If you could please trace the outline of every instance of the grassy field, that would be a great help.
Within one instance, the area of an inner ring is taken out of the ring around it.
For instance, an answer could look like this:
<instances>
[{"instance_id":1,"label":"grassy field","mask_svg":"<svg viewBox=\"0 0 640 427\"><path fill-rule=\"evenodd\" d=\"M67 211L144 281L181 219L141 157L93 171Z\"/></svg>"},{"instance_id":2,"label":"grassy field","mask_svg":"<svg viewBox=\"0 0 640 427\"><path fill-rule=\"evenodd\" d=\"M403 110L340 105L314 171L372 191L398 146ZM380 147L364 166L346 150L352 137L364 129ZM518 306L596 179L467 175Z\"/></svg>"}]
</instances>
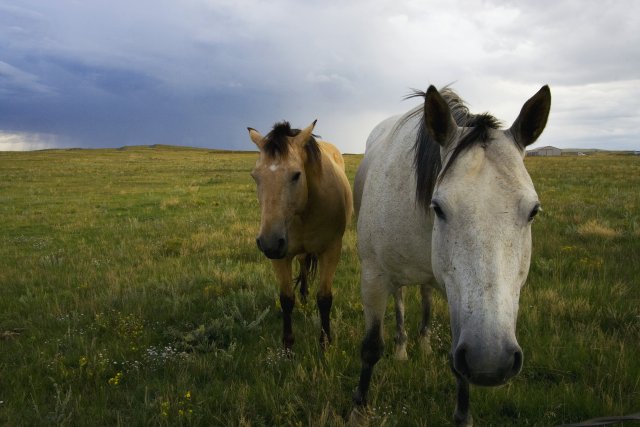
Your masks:
<instances>
[{"instance_id":1,"label":"grassy field","mask_svg":"<svg viewBox=\"0 0 640 427\"><path fill-rule=\"evenodd\" d=\"M0 425L171 425L304 426L343 425L351 409L351 394L357 382L363 325L358 284L359 271L353 226L346 235L343 254L334 285L334 344L324 355L317 344L319 321L314 303L295 307L293 323L296 340L294 358L285 357L280 350L281 323L277 288L269 264L254 245L259 218L254 186L248 174L257 155L164 147L141 147L116 150L66 150L0 154ZM526 357L522 374L506 386L490 389L472 388L472 411L477 425L553 425L606 415L640 412L640 157L596 155L586 157L530 158L526 161L544 208L533 226L534 252L530 275L521 298L518 337ZM455 394L454 380L448 369L449 327L446 303L436 297L432 356L423 356L418 349L419 291L411 288L407 300L407 324L410 337L409 362L396 362L391 356L392 309L386 318L387 352L376 368L370 395L372 425L451 425ZM361 156L347 156L347 168L351 181Z\"/></svg>"}]
</instances>

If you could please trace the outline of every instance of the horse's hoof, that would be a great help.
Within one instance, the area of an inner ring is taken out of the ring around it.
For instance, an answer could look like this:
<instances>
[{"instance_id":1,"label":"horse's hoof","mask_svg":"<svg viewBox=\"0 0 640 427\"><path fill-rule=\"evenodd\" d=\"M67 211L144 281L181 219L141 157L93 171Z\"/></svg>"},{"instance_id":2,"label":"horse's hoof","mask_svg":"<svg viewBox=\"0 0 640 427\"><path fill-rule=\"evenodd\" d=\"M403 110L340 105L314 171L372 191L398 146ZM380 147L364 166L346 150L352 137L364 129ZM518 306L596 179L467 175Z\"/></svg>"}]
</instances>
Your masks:
<instances>
[{"instance_id":1,"label":"horse's hoof","mask_svg":"<svg viewBox=\"0 0 640 427\"><path fill-rule=\"evenodd\" d=\"M419 343L422 353L426 356L432 355L433 351L430 343L430 339L428 335L427 336L421 335L419 339Z\"/></svg>"},{"instance_id":2,"label":"horse's hoof","mask_svg":"<svg viewBox=\"0 0 640 427\"><path fill-rule=\"evenodd\" d=\"M454 418L454 422L456 427L472 427L473 425L473 418L469 413L465 416L460 415L455 413Z\"/></svg>"},{"instance_id":3,"label":"horse's hoof","mask_svg":"<svg viewBox=\"0 0 640 427\"><path fill-rule=\"evenodd\" d=\"M395 349L394 357L395 359L400 361L404 361L408 360L408 356L406 348L406 344L401 346L397 346Z\"/></svg>"},{"instance_id":4,"label":"horse's hoof","mask_svg":"<svg viewBox=\"0 0 640 427\"><path fill-rule=\"evenodd\" d=\"M359 427L365 427L369 425L370 419L368 411L366 406L361 406L357 405L352 408L347 424L348 426Z\"/></svg>"},{"instance_id":5,"label":"horse's hoof","mask_svg":"<svg viewBox=\"0 0 640 427\"><path fill-rule=\"evenodd\" d=\"M328 335L323 331L321 331L319 341L321 349L324 351L328 350L331 344L332 340L330 336Z\"/></svg>"},{"instance_id":6,"label":"horse's hoof","mask_svg":"<svg viewBox=\"0 0 640 427\"><path fill-rule=\"evenodd\" d=\"M366 399L364 395L362 393L359 388L356 388L356 389L353 394L352 398L354 405L358 408L364 409L367 405Z\"/></svg>"},{"instance_id":7,"label":"horse's hoof","mask_svg":"<svg viewBox=\"0 0 640 427\"><path fill-rule=\"evenodd\" d=\"M294 337L291 333L291 335L284 335L282 339L282 342L284 350L291 353L293 345L295 341Z\"/></svg>"}]
</instances>

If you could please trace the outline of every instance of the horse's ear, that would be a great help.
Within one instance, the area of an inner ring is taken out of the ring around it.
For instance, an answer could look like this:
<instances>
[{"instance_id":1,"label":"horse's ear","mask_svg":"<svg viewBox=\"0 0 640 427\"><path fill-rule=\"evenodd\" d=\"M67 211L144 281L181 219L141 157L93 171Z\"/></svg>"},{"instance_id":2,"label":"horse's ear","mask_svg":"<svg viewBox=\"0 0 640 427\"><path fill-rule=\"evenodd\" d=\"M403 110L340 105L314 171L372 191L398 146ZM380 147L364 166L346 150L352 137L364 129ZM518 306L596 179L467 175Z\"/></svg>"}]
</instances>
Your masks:
<instances>
[{"instance_id":1,"label":"horse's ear","mask_svg":"<svg viewBox=\"0 0 640 427\"><path fill-rule=\"evenodd\" d=\"M545 85L532 97L524 104L519 115L511 126L510 131L516 142L524 148L536 141L543 131L546 125L550 109L551 101L551 93L548 85Z\"/></svg>"},{"instance_id":2,"label":"horse's ear","mask_svg":"<svg viewBox=\"0 0 640 427\"><path fill-rule=\"evenodd\" d=\"M313 121L313 123L306 128L300 131L300 133L296 136L294 140L296 144L300 144L303 146L308 142L312 135L317 119Z\"/></svg>"},{"instance_id":3,"label":"horse's ear","mask_svg":"<svg viewBox=\"0 0 640 427\"><path fill-rule=\"evenodd\" d=\"M262 135L259 132L252 128L248 127L249 134L251 139L261 151L264 145L264 139Z\"/></svg>"},{"instance_id":4,"label":"horse's ear","mask_svg":"<svg viewBox=\"0 0 640 427\"><path fill-rule=\"evenodd\" d=\"M457 125L452 115L449 107L447 103L435 87L432 84L428 89L425 95L424 111L425 123L430 136L440 145L445 146L451 140L457 129Z\"/></svg>"}]
</instances>

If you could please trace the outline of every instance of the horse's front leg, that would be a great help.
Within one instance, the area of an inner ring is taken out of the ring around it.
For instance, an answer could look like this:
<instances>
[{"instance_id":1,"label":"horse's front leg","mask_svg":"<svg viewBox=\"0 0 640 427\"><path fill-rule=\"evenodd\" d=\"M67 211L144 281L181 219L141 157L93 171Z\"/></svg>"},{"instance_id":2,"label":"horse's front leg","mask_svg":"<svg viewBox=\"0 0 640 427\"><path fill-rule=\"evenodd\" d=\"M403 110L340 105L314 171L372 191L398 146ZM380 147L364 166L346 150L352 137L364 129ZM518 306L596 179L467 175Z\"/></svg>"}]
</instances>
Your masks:
<instances>
[{"instance_id":1,"label":"horse's front leg","mask_svg":"<svg viewBox=\"0 0 640 427\"><path fill-rule=\"evenodd\" d=\"M362 364L358 386L352 399L357 407L364 407L367 403L367 397L374 366L382 356L384 350L383 329L383 323L386 306L390 291L388 284L383 275L371 269L363 261L361 277L361 291L365 322L365 336L361 346L361 360Z\"/></svg>"},{"instance_id":2,"label":"horse's front leg","mask_svg":"<svg viewBox=\"0 0 640 427\"><path fill-rule=\"evenodd\" d=\"M317 302L321 323L320 344L325 349L331 342L330 313L332 305L332 285L338 263L340 258L342 243L340 239L318 256L319 276L319 289L317 295Z\"/></svg>"},{"instance_id":3,"label":"horse's front leg","mask_svg":"<svg viewBox=\"0 0 640 427\"><path fill-rule=\"evenodd\" d=\"M395 307L396 325L395 348L395 358L398 360L408 360L407 349L407 336L404 324L405 313L404 298L404 286L396 288L394 295Z\"/></svg>"},{"instance_id":4,"label":"horse's front leg","mask_svg":"<svg viewBox=\"0 0 640 427\"><path fill-rule=\"evenodd\" d=\"M432 287L427 284L421 284L422 310L420 334L419 341L420 339L420 347L425 355L429 355L432 351L430 343L430 329L431 317L432 295Z\"/></svg>"},{"instance_id":5,"label":"horse's front leg","mask_svg":"<svg viewBox=\"0 0 640 427\"><path fill-rule=\"evenodd\" d=\"M454 416L455 427L473 427L473 419L470 410L470 397L469 382L457 373L453 365L453 360L450 356L450 366L453 373L456 378L456 394L457 398Z\"/></svg>"},{"instance_id":6,"label":"horse's front leg","mask_svg":"<svg viewBox=\"0 0 640 427\"><path fill-rule=\"evenodd\" d=\"M280 288L280 303L283 316L283 334L282 339L285 350L291 350L294 340L292 329L292 313L295 302L295 297L292 279L292 259L285 258L281 260L272 260L272 262Z\"/></svg>"}]
</instances>

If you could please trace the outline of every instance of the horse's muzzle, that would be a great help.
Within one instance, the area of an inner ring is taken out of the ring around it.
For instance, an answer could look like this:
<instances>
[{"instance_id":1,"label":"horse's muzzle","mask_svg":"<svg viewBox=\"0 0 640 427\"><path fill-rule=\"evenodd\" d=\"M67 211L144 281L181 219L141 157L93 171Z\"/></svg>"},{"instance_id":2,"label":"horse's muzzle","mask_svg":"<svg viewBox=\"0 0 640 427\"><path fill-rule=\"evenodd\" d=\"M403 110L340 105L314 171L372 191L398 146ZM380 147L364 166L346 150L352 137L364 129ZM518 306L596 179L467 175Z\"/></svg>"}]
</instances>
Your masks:
<instances>
[{"instance_id":1,"label":"horse's muzzle","mask_svg":"<svg viewBox=\"0 0 640 427\"><path fill-rule=\"evenodd\" d=\"M487 359L486 355L480 354L472 348L463 344L457 347L452 358L452 363L454 371L473 384L483 386L495 386L503 384L520 372L523 364L523 354L521 349L517 344L507 348Z\"/></svg>"},{"instance_id":2,"label":"horse's muzzle","mask_svg":"<svg viewBox=\"0 0 640 427\"><path fill-rule=\"evenodd\" d=\"M257 247L270 259L281 259L285 257L287 253L288 244L286 237L282 236L274 236L267 238L260 236L256 239Z\"/></svg>"}]
</instances>

